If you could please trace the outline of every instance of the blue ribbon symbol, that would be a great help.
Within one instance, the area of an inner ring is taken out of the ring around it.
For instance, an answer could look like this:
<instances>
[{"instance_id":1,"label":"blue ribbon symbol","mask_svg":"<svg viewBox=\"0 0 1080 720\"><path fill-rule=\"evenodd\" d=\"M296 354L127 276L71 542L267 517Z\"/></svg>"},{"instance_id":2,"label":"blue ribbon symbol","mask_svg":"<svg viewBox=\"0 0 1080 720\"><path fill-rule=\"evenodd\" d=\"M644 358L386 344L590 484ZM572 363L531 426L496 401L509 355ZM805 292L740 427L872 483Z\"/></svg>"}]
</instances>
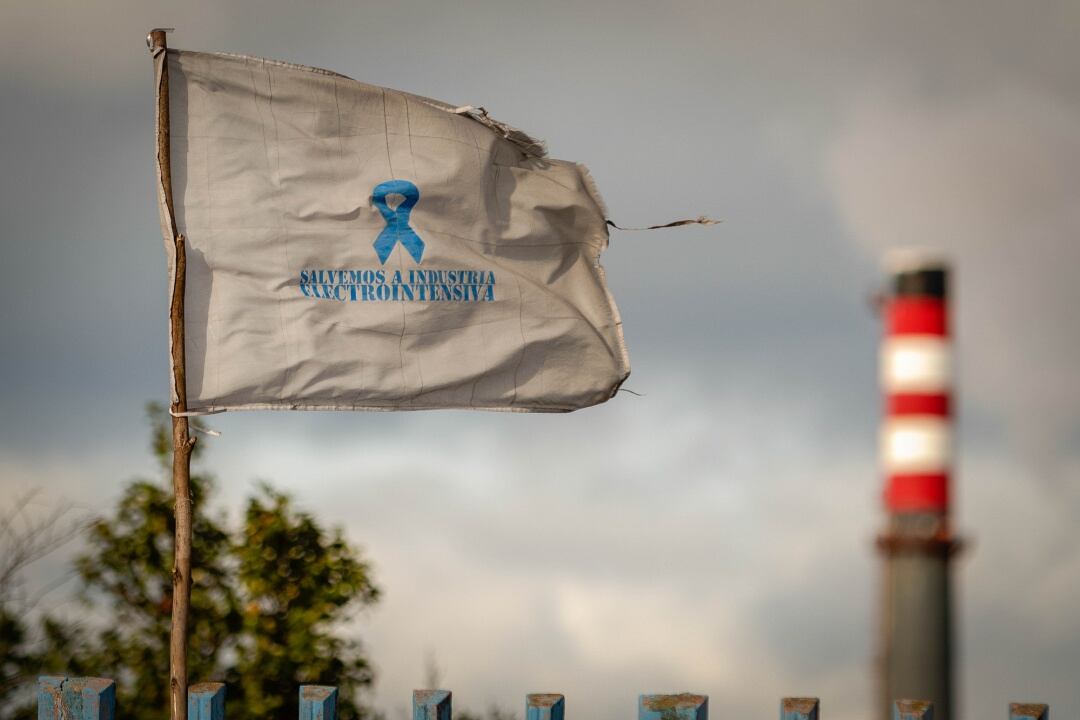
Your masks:
<instances>
[{"instance_id":1,"label":"blue ribbon symbol","mask_svg":"<svg viewBox=\"0 0 1080 720\"><path fill-rule=\"evenodd\" d=\"M373 191L372 200L386 222L386 226L374 241L374 248L382 264L386 262L396 244L400 242L417 263L421 262L425 246L424 242L409 225L410 212L420 198L419 189L411 182L397 179L384 182L376 186ZM386 199L389 194L399 194L405 199L394 209L390 208Z\"/></svg>"}]
</instances>

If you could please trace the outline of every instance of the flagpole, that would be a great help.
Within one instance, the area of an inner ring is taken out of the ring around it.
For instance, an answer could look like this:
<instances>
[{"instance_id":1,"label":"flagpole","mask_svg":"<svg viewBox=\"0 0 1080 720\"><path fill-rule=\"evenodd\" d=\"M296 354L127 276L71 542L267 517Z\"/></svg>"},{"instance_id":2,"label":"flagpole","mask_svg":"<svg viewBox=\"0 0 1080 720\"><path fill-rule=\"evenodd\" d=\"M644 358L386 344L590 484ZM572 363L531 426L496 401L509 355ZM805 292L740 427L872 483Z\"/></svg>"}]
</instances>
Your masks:
<instances>
[{"instance_id":1,"label":"flagpole","mask_svg":"<svg viewBox=\"0 0 1080 720\"><path fill-rule=\"evenodd\" d=\"M172 379L172 414L174 511L175 525L174 562L172 574L173 594L171 609L170 650L170 694L171 720L187 720L187 637L191 584L192 506L190 490L190 460L195 441L189 432L186 391L184 317L186 265L185 239L176 229L171 184L169 90L168 61L164 58L157 93L157 161L174 244L175 254L170 313L170 336ZM165 29L154 29L148 37L154 55L167 49Z\"/></svg>"}]
</instances>

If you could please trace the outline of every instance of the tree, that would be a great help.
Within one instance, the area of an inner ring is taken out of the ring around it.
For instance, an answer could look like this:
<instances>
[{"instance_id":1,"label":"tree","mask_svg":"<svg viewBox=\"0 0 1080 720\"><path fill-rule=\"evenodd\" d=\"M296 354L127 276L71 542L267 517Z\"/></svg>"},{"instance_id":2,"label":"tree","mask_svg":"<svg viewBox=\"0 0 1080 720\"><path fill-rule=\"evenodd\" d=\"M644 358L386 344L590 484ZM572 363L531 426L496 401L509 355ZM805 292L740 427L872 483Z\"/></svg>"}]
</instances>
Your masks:
<instances>
[{"instance_id":1,"label":"tree","mask_svg":"<svg viewBox=\"0 0 1080 720\"><path fill-rule=\"evenodd\" d=\"M345 634L342 625L353 610L374 603L379 595L368 563L338 528L327 529L286 495L263 483L248 500L240 528L231 529L223 513L204 508L214 486L210 477L198 471L190 477L194 508L192 589L189 637L189 678L226 681L230 719L296 718L298 683L338 685L340 719L355 720L369 714L358 695L372 684L373 676L358 639ZM168 715L168 641L172 596L171 574L174 525L169 478L171 444L166 411L154 404L148 409L152 427L152 446L165 482L136 479L127 485L112 515L93 522L88 537L89 548L75 562L81 583L80 600L89 612L105 611L104 624L75 626L48 618L41 628L46 648L41 659L53 673L107 676L117 680L117 701L123 715L138 720L157 720Z\"/></svg>"},{"instance_id":2,"label":"tree","mask_svg":"<svg viewBox=\"0 0 1080 720\"><path fill-rule=\"evenodd\" d=\"M62 584L54 582L32 595L24 588L22 575L27 567L69 543L86 528L85 520L73 505L65 503L43 508L38 501L39 491L31 490L18 496L10 507L0 512L0 717L4 716L4 709L10 706L12 696L32 678L43 657L29 622L29 616L47 594Z\"/></svg>"},{"instance_id":3,"label":"tree","mask_svg":"<svg viewBox=\"0 0 1080 720\"><path fill-rule=\"evenodd\" d=\"M338 530L327 535L309 514L296 511L288 497L263 484L258 495L248 500L242 541L233 547L243 594L242 627L237 661L231 673L250 718L295 716L296 709L296 687L298 680L339 686L339 717L357 718L360 709L351 701L357 689L369 686L374 677L357 641L331 632L346 608L353 604L368 605L376 600L379 592L370 581L368 568Z\"/></svg>"}]
</instances>

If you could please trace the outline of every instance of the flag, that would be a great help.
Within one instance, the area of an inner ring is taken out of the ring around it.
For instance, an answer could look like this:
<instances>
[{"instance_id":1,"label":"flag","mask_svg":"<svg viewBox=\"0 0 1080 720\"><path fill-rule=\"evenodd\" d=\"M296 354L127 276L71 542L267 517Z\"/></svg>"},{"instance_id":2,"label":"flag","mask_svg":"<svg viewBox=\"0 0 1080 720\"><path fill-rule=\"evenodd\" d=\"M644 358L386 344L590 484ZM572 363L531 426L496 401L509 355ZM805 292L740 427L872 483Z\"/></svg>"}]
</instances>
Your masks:
<instances>
[{"instance_id":1,"label":"flag","mask_svg":"<svg viewBox=\"0 0 1080 720\"><path fill-rule=\"evenodd\" d=\"M607 401L630 373L621 321L598 259L608 243L605 208L584 166L547 157L541 144L476 108L454 106L399 91L368 85L329 71L257 58L167 49L154 56L159 93L167 70L172 202L166 197L159 163L159 203L172 283L176 272L172 227L186 238L185 346L187 406L194 413L241 409L392 410L454 408L523 411L568 411Z\"/></svg>"}]
</instances>

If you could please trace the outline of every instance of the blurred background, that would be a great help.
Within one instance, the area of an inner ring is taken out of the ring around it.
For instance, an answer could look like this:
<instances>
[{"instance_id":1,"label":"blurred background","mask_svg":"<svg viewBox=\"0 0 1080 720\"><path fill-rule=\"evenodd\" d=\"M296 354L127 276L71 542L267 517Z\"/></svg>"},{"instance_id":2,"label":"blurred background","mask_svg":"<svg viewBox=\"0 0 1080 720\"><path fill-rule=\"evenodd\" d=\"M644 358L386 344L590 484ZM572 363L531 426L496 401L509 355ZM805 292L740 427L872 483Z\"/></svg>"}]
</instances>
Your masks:
<instances>
[{"instance_id":1,"label":"blurred background","mask_svg":"<svg viewBox=\"0 0 1080 720\"><path fill-rule=\"evenodd\" d=\"M158 475L143 414L146 401L168 399L166 272L153 186L153 82L144 36L153 26L175 27L171 47L252 54L332 69L355 78L463 105L472 104L547 141L552 155L589 166L616 222L635 227L708 213L722 226L614 235L602 262L623 316L633 369L626 392L601 406L564 416L440 412L411 414L235 413L207 419L223 437L202 439L205 467L218 478L213 504L236 519L261 479L293 495L297 505L362 548L382 596L348 620L376 673L369 703L392 720L406 717L411 689L434 677L455 693L455 707L519 712L526 691L563 691L571 715L605 720L634 714L637 693L688 690L709 694L714 716L772 715L780 695L817 694L831 720L872 714L880 562L872 542L884 523L877 455L879 322L868 301L883 283L882 256L891 247L916 245L941 251L953 261L959 416L954 506L957 527L974 544L956 565L958 717L1001 716L1008 700L1038 699L1066 717L1080 712L1080 545L1075 541L1080 510L1080 282L1080 87L1080 6L1073 2L602 2L174 2L2 2L0 12L0 220L0 507L35 487L38 512L69 503L88 515L110 514L130 477ZM26 588L52 588L35 612L83 614L69 562L86 542L78 537L22 573Z\"/></svg>"}]
</instances>

